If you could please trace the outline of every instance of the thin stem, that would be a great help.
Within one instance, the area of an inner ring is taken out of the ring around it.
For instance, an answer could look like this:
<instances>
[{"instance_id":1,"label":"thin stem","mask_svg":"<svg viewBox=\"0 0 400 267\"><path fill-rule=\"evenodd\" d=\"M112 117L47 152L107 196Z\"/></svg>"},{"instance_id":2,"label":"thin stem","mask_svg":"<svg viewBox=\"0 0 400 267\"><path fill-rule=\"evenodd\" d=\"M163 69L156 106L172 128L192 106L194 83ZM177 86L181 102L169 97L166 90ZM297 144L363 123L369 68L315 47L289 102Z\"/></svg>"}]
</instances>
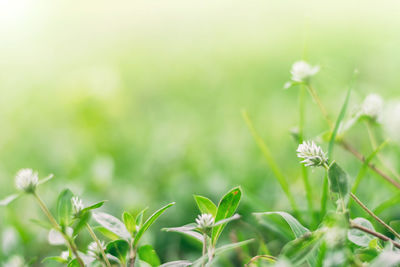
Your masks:
<instances>
[{"instance_id":1,"label":"thin stem","mask_svg":"<svg viewBox=\"0 0 400 267\"><path fill-rule=\"evenodd\" d=\"M99 240L91 227L87 222L86 225L88 231L92 238L97 244L98 247L107 266L107 267L111 267L111 265L106 255L102 245L100 241Z\"/></svg>"},{"instance_id":2,"label":"thin stem","mask_svg":"<svg viewBox=\"0 0 400 267\"><path fill-rule=\"evenodd\" d=\"M207 252L206 249L207 251L207 234L204 233L203 236L203 241L202 254L202 258L206 257L205 256ZM202 263L202 267L206 266L205 265L204 259L203 259Z\"/></svg>"},{"instance_id":3,"label":"thin stem","mask_svg":"<svg viewBox=\"0 0 400 267\"><path fill-rule=\"evenodd\" d=\"M367 163L368 167L383 178L388 182L397 188L400 189L400 184L388 175L378 168L373 164L371 163ZM366 162L367 159L353 147L349 144L343 140L340 143L344 149L348 151L352 154L363 163Z\"/></svg>"},{"instance_id":4,"label":"thin stem","mask_svg":"<svg viewBox=\"0 0 400 267\"><path fill-rule=\"evenodd\" d=\"M366 206L366 205L362 203L360 199L359 199L352 193L350 193L350 195L356 202L362 208L371 216L377 221L391 232L399 239L400 239L400 234L399 234L391 227L387 224L370 210Z\"/></svg>"},{"instance_id":5,"label":"thin stem","mask_svg":"<svg viewBox=\"0 0 400 267\"><path fill-rule=\"evenodd\" d=\"M32 193L42 210L48 218L51 223L55 229L56 230L61 233L65 240L68 246L71 250L80 265L80 266L84 267L84 263L82 259L81 259L79 255L76 247L74 243L70 239L61 229L61 228L45 204L36 192L35 191Z\"/></svg>"},{"instance_id":6,"label":"thin stem","mask_svg":"<svg viewBox=\"0 0 400 267\"><path fill-rule=\"evenodd\" d=\"M330 119L328 114L318 95L314 89L310 84L307 84L307 88L308 88L311 95L313 99L317 104L323 116L327 122L330 128L332 129L333 127L333 123Z\"/></svg>"},{"instance_id":7,"label":"thin stem","mask_svg":"<svg viewBox=\"0 0 400 267\"><path fill-rule=\"evenodd\" d=\"M132 244L133 242L130 245L130 252L129 263L129 267L134 267L136 258L136 250L133 246Z\"/></svg>"},{"instance_id":8,"label":"thin stem","mask_svg":"<svg viewBox=\"0 0 400 267\"><path fill-rule=\"evenodd\" d=\"M352 221L350 221L350 227L356 229L360 230L364 232L374 236L384 241L388 241L392 243L395 247L400 249L400 243L397 242L382 234L369 229L365 227L355 223Z\"/></svg>"},{"instance_id":9,"label":"thin stem","mask_svg":"<svg viewBox=\"0 0 400 267\"><path fill-rule=\"evenodd\" d=\"M251 266L250 265L250 264L258 260L259 259L265 259L271 262L276 262L277 258L273 256L267 255L257 255L250 259L250 260L246 265L245 263L245 267Z\"/></svg>"}]
</instances>

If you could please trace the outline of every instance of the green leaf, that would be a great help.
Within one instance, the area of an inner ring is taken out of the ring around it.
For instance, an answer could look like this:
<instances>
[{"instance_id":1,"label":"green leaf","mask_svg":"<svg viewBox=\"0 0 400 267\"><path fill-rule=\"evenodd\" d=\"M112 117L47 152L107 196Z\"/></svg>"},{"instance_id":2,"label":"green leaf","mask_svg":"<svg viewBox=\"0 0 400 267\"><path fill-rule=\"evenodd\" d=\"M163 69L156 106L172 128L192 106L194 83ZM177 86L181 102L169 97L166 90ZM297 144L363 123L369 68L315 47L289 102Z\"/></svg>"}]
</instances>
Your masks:
<instances>
[{"instance_id":1,"label":"green leaf","mask_svg":"<svg viewBox=\"0 0 400 267\"><path fill-rule=\"evenodd\" d=\"M342 170L340 166L335 162L329 167L328 176L330 184L330 188L331 192L336 193L338 194L341 199L345 202L348 200L350 189L349 187L348 176L346 172Z\"/></svg>"},{"instance_id":2,"label":"green leaf","mask_svg":"<svg viewBox=\"0 0 400 267\"><path fill-rule=\"evenodd\" d=\"M77 259L73 259L68 263L67 267L81 267L81 266L78 261Z\"/></svg>"},{"instance_id":3,"label":"green leaf","mask_svg":"<svg viewBox=\"0 0 400 267\"><path fill-rule=\"evenodd\" d=\"M143 209L140 213L138 213L135 219L136 221L136 226L138 226L140 228L143 224L143 220L144 214L147 210L149 208L147 208Z\"/></svg>"},{"instance_id":4,"label":"green leaf","mask_svg":"<svg viewBox=\"0 0 400 267\"><path fill-rule=\"evenodd\" d=\"M140 228L137 233L134 240L133 245L134 246L136 246L144 233L154 222L161 214L165 212L165 210L169 208L175 204L175 202L173 202L163 207L152 214Z\"/></svg>"},{"instance_id":5,"label":"green leaf","mask_svg":"<svg viewBox=\"0 0 400 267\"><path fill-rule=\"evenodd\" d=\"M20 196L21 196L21 193L17 193L19 194L14 194L10 195L5 198L1 200L0 201L0 206L6 206L16 199Z\"/></svg>"},{"instance_id":6,"label":"green leaf","mask_svg":"<svg viewBox=\"0 0 400 267\"><path fill-rule=\"evenodd\" d=\"M129 249L129 243L125 240L119 239L121 240L117 240L109 242L106 247L105 252L110 254L118 258L121 262L121 263L125 263L126 261L126 257L128 253Z\"/></svg>"},{"instance_id":7,"label":"green leaf","mask_svg":"<svg viewBox=\"0 0 400 267\"><path fill-rule=\"evenodd\" d=\"M109 214L101 212L95 212L97 213L93 213L93 218L101 225L121 238L126 239L132 238L130 234L123 223L120 220L113 216Z\"/></svg>"},{"instance_id":8,"label":"green leaf","mask_svg":"<svg viewBox=\"0 0 400 267\"><path fill-rule=\"evenodd\" d=\"M289 213L283 212L264 212L262 213L254 213L254 215L258 218L259 218L264 215L271 215L275 214L281 216L287 223L290 227L292 231L296 238L298 238L309 232L309 230L303 226L300 222L291 215Z\"/></svg>"},{"instance_id":9,"label":"green leaf","mask_svg":"<svg viewBox=\"0 0 400 267\"><path fill-rule=\"evenodd\" d=\"M311 233L311 232L304 235L300 238L298 238L288 243L282 250L281 255L289 259L296 266L300 265L306 261L310 260L310 256L315 255L315 252L318 248L321 242L323 236L322 232L317 231ZM310 262L314 262L313 258Z\"/></svg>"},{"instance_id":10,"label":"green leaf","mask_svg":"<svg viewBox=\"0 0 400 267\"><path fill-rule=\"evenodd\" d=\"M146 262L150 264L151 266L156 267L160 266L160 260L156 252L151 245L145 245L140 247L139 247L138 251L139 257L139 259Z\"/></svg>"},{"instance_id":11,"label":"green leaf","mask_svg":"<svg viewBox=\"0 0 400 267\"><path fill-rule=\"evenodd\" d=\"M128 212L124 212L123 215L123 221L125 225L126 228L131 235L136 232L136 225L134 217Z\"/></svg>"},{"instance_id":12,"label":"green leaf","mask_svg":"<svg viewBox=\"0 0 400 267\"><path fill-rule=\"evenodd\" d=\"M71 201L73 194L69 189L64 189L60 194L58 198L57 206L58 218L59 222L62 227L68 226L71 223L73 214L72 202Z\"/></svg>"},{"instance_id":13,"label":"green leaf","mask_svg":"<svg viewBox=\"0 0 400 267\"><path fill-rule=\"evenodd\" d=\"M216 218L215 216L215 223L216 223L221 220L226 219L234 214L239 204L241 198L242 192L240 187L235 187L225 195L222 198L218 206ZM222 224L213 228L212 233L212 243L215 245L226 224Z\"/></svg>"},{"instance_id":14,"label":"green leaf","mask_svg":"<svg viewBox=\"0 0 400 267\"><path fill-rule=\"evenodd\" d=\"M48 176L38 181L39 186L41 184L43 184L47 182L53 178L54 178L54 175L53 174L49 174Z\"/></svg>"},{"instance_id":15,"label":"green leaf","mask_svg":"<svg viewBox=\"0 0 400 267\"><path fill-rule=\"evenodd\" d=\"M95 209L100 208L105 202L106 201L101 201L97 203L96 203L85 208L80 211L81 213L89 211Z\"/></svg>"},{"instance_id":16,"label":"green leaf","mask_svg":"<svg viewBox=\"0 0 400 267\"><path fill-rule=\"evenodd\" d=\"M115 240L119 239L119 236L112 232L106 228L101 226L96 226L98 227L94 227L95 230L99 232L105 237L111 240Z\"/></svg>"},{"instance_id":17,"label":"green leaf","mask_svg":"<svg viewBox=\"0 0 400 267\"><path fill-rule=\"evenodd\" d=\"M197 195L194 195L194 198L196 202L201 213L206 214L211 214L215 219L215 217L217 213L217 208L215 204L209 199L205 197Z\"/></svg>"},{"instance_id":18,"label":"green leaf","mask_svg":"<svg viewBox=\"0 0 400 267\"><path fill-rule=\"evenodd\" d=\"M76 236L86 225L89 221L91 217L91 212L84 212L78 219L78 220L73 229L73 236Z\"/></svg>"},{"instance_id":19,"label":"green leaf","mask_svg":"<svg viewBox=\"0 0 400 267\"><path fill-rule=\"evenodd\" d=\"M352 228L351 230L350 228L347 234L348 239L355 244L362 247L368 247L370 243L374 238L373 236L362 231L357 229ZM364 218L360 217L353 219L353 222L369 229L369 230L376 231L371 223L371 222Z\"/></svg>"},{"instance_id":20,"label":"green leaf","mask_svg":"<svg viewBox=\"0 0 400 267\"><path fill-rule=\"evenodd\" d=\"M53 261L61 263L66 264L68 263L68 259L67 261L66 259L59 256L49 256L51 257L47 257L42 260L42 264L43 263L47 261Z\"/></svg>"}]
</instances>

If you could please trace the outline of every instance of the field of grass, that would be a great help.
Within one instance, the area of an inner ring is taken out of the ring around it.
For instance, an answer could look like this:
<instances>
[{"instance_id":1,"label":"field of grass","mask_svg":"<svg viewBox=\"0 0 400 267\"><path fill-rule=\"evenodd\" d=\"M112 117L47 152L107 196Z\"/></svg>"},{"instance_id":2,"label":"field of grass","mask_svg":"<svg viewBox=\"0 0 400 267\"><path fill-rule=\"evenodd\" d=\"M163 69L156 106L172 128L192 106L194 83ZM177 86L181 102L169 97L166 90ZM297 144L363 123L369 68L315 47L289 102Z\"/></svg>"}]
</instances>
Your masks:
<instances>
[{"instance_id":1,"label":"field of grass","mask_svg":"<svg viewBox=\"0 0 400 267\"><path fill-rule=\"evenodd\" d=\"M338 118L355 70L359 73L353 88L344 121L348 121L357 111L367 95L374 92L382 96L385 108L400 98L399 87L400 5L394 1L372 2L337 2L253 1L249 2L215 1L117 1L57 2L17 0L0 2L0 130L0 199L16 192L14 177L20 168L31 168L39 172L40 179L53 172L54 178L36 190L56 215L57 197L67 187L87 204L107 200L100 210L120 218L124 210L135 214L148 207L147 216L168 203L175 202L144 235L141 243L154 246L162 263L182 259L193 261L201 256L202 245L177 233L161 231L163 227L174 227L194 222L199 213L193 194L206 196L215 203L234 186L241 186L243 196L237 211L241 218L230 223L221 236L220 244L256 238L254 242L233 253L224 254L214 266L242 266L259 253L278 256L283 246L292 239L290 229L275 231L258 223L252 212L283 211L296 215L274 172L243 117L244 110L285 178L298 208L296 219L312 231L318 228L325 170L321 168L306 168L311 189L308 201L303 176L305 171L295 153L300 141L292 136L295 129L303 128L304 140L314 140L327 152L330 129L317 105L305 87L297 86L284 90L283 86L291 77L290 70L294 62L303 59L321 68L311 82L333 122ZM0 265L18 254L35 266L64 266L50 261L40 263L45 257L59 254L66 248L47 244L48 230L33 223L31 219L46 219L31 196L25 194L7 206L0 208ZM400 171L398 134L391 132L389 136L381 124L358 122L345 135L345 139L363 155L368 156L374 149L368 130L380 144L390 136L388 143L371 162L394 178ZM400 232L399 190L367 167L356 194L372 210L391 198L393 202L378 215ZM331 156L348 174L352 185L363 166L357 158L337 144ZM396 238L353 202L350 210L351 218L363 216L372 222L376 230ZM75 241L83 251L91 241L90 235L84 230ZM304 123L300 125L300 102L304 108ZM328 210L336 210L336 205L328 196ZM400 118L399 112L388 114L393 118ZM278 225L287 226L283 219Z\"/></svg>"}]
</instances>

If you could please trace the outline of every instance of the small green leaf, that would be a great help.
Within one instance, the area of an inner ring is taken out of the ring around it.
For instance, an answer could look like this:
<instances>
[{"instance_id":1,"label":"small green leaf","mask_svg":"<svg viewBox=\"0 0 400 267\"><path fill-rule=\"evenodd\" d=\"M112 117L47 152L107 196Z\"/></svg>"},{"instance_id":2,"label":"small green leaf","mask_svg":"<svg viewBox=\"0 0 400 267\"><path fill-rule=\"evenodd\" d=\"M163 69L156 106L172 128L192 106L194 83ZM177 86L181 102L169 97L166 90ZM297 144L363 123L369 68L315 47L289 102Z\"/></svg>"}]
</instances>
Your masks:
<instances>
[{"instance_id":1,"label":"small green leaf","mask_svg":"<svg viewBox=\"0 0 400 267\"><path fill-rule=\"evenodd\" d=\"M97 203L96 203L85 208L81 210L81 213L96 209L102 207L105 202L106 201L101 201Z\"/></svg>"},{"instance_id":2,"label":"small green leaf","mask_svg":"<svg viewBox=\"0 0 400 267\"><path fill-rule=\"evenodd\" d=\"M59 195L57 204L58 218L59 222L62 227L68 226L71 223L73 214L72 202L71 201L73 194L69 189L65 189Z\"/></svg>"},{"instance_id":3,"label":"small green leaf","mask_svg":"<svg viewBox=\"0 0 400 267\"><path fill-rule=\"evenodd\" d=\"M330 184L330 188L331 192L336 193L338 194L341 199L345 202L348 200L350 189L349 187L348 176L346 172L342 170L342 168L335 162L329 167L328 176Z\"/></svg>"},{"instance_id":4,"label":"small green leaf","mask_svg":"<svg viewBox=\"0 0 400 267\"><path fill-rule=\"evenodd\" d=\"M106 228L101 226L96 226L98 227L94 227L95 230L99 232L105 237L111 240L115 240L119 239L119 236L112 232Z\"/></svg>"},{"instance_id":5,"label":"small green leaf","mask_svg":"<svg viewBox=\"0 0 400 267\"><path fill-rule=\"evenodd\" d=\"M47 261L53 261L61 263L66 264L68 263L68 259L67 261L66 259L59 256L49 256L51 257L47 257L42 260L42 264L43 263Z\"/></svg>"},{"instance_id":6,"label":"small green leaf","mask_svg":"<svg viewBox=\"0 0 400 267\"><path fill-rule=\"evenodd\" d=\"M194 195L194 198L196 202L201 213L206 214L211 214L215 219L217 212L217 208L215 204L209 199L205 197L197 195Z\"/></svg>"},{"instance_id":7,"label":"small green leaf","mask_svg":"<svg viewBox=\"0 0 400 267\"><path fill-rule=\"evenodd\" d=\"M242 192L240 187L235 187L225 195L222 198L218 206L217 213L215 219L215 223L216 223L221 220L225 219L232 216L235 212L239 204L241 198ZM212 243L215 245L226 224L222 224L213 228L212 235Z\"/></svg>"},{"instance_id":8,"label":"small green leaf","mask_svg":"<svg viewBox=\"0 0 400 267\"><path fill-rule=\"evenodd\" d=\"M298 238L288 243L282 250L281 255L289 259L295 266L299 266L306 261L314 262L316 259L310 259L310 256L315 255L314 251L318 248L321 242L324 233L317 231L305 234L300 238Z\"/></svg>"},{"instance_id":9,"label":"small green leaf","mask_svg":"<svg viewBox=\"0 0 400 267\"><path fill-rule=\"evenodd\" d=\"M110 254L118 258L121 262L121 263L125 263L127 254L128 254L129 248L129 243L126 241L121 239L119 240L112 241L107 244L105 252Z\"/></svg>"},{"instance_id":10,"label":"small green leaf","mask_svg":"<svg viewBox=\"0 0 400 267\"><path fill-rule=\"evenodd\" d=\"M91 217L91 212L84 212L78 219L78 220L73 229L73 236L76 236L86 225L89 221Z\"/></svg>"},{"instance_id":11,"label":"small green leaf","mask_svg":"<svg viewBox=\"0 0 400 267\"><path fill-rule=\"evenodd\" d=\"M38 181L39 186L41 184L43 184L47 182L53 178L54 178L54 175L53 174L49 174L48 176Z\"/></svg>"},{"instance_id":12,"label":"small green leaf","mask_svg":"<svg viewBox=\"0 0 400 267\"><path fill-rule=\"evenodd\" d=\"M151 245L146 245L139 247L138 251L139 257L139 259L146 262L152 266L155 267L160 266L160 260L156 252Z\"/></svg>"},{"instance_id":13,"label":"small green leaf","mask_svg":"<svg viewBox=\"0 0 400 267\"><path fill-rule=\"evenodd\" d=\"M128 212L124 212L123 215L123 221L125 225L125 226L131 235L136 232L136 225L134 217L129 213Z\"/></svg>"},{"instance_id":14,"label":"small green leaf","mask_svg":"<svg viewBox=\"0 0 400 267\"><path fill-rule=\"evenodd\" d=\"M135 219L136 223L136 227L137 226L140 228L143 224L143 220L144 214L147 210L149 208L147 208L143 209L140 213L138 213Z\"/></svg>"},{"instance_id":15,"label":"small green leaf","mask_svg":"<svg viewBox=\"0 0 400 267\"><path fill-rule=\"evenodd\" d=\"M374 238L373 236L366 233L360 230L356 229L349 229L348 233L347 234L348 239L355 244L362 247L368 247L370 243ZM364 227L365 227L370 230L375 231L375 230L372 224L367 219L360 217L353 219L353 222Z\"/></svg>"},{"instance_id":16,"label":"small green leaf","mask_svg":"<svg viewBox=\"0 0 400 267\"><path fill-rule=\"evenodd\" d=\"M291 215L289 213L283 212L264 212L262 213L254 213L255 216L260 219L261 216L266 215L271 215L275 214L281 216L287 223L290 227L292 231L296 238L298 238L309 232L309 230L303 226L300 222Z\"/></svg>"},{"instance_id":17,"label":"small green leaf","mask_svg":"<svg viewBox=\"0 0 400 267\"><path fill-rule=\"evenodd\" d=\"M120 237L125 239L129 239L131 236L125 226L120 220L113 216L109 214L101 212L95 212L97 213L93 213L93 218L101 225L107 229Z\"/></svg>"},{"instance_id":18,"label":"small green leaf","mask_svg":"<svg viewBox=\"0 0 400 267\"><path fill-rule=\"evenodd\" d=\"M137 233L134 240L133 245L134 246L136 246L144 233L154 222L161 214L165 212L165 210L169 208L175 204L174 202L163 207L152 214L140 228Z\"/></svg>"},{"instance_id":19,"label":"small green leaf","mask_svg":"<svg viewBox=\"0 0 400 267\"><path fill-rule=\"evenodd\" d=\"M77 259L73 259L68 263L67 267L81 267L81 266L78 261Z\"/></svg>"}]
</instances>

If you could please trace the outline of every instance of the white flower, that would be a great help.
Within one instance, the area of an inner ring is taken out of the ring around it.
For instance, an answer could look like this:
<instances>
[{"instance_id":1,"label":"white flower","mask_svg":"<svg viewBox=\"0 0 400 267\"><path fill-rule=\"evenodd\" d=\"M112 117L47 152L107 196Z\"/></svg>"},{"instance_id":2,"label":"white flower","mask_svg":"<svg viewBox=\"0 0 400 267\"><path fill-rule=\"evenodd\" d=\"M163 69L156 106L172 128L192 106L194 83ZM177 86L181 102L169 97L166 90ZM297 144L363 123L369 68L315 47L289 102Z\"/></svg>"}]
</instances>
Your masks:
<instances>
[{"instance_id":1,"label":"white flower","mask_svg":"<svg viewBox=\"0 0 400 267\"><path fill-rule=\"evenodd\" d=\"M326 155L323 151L321 147L316 145L313 141L304 141L303 143L299 145L297 151L296 150L297 154L298 157L303 159L304 160L300 162L305 164L305 166L322 166L327 164L328 163L328 159Z\"/></svg>"},{"instance_id":2,"label":"white flower","mask_svg":"<svg viewBox=\"0 0 400 267\"><path fill-rule=\"evenodd\" d=\"M35 189L38 182L38 173L33 171L32 169L20 169L16 175L15 180L17 189L22 190L26 192L33 192Z\"/></svg>"},{"instance_id":3,"label":"white flower","mask_svg":"<svg viewBox=\"0 0 400 267\"><path fill-rule=\"evenodd\" d=\"M15 255L11 257L10 257L7 262L3 263L3 266L12 267L23 267L25 266L25 262L23 258L19 255Z\"/></svg>"},{"instance_id":4,"label":"white flower","mask_svg":"<svg viewBox=\"0 0 400 267\"><path fill-rule=\"evenodd\" d=\"M292 66L292 68L290 72L292 74L292 78L291 79L296 82L302 82L306 81L312 76L319 72L320 67L318 66L312 66L306 62L304 61L296 61Z\"/></svg>"},{"instance_id":5,"label":"white flower","mask_svg":"<svg viewBox=\"0 0 400 267\"><path fill-rule=\"evenodd\" d=\"M383 110L383 106L384 102L381 96L377 94L369 94L365 99L362 105L361 110L361 114L369 117L373 119L378 119L380 116Z\"/></svg>"},{"instance_id":6,"label":"white flower","mask_svg":"<svg viewBox=\"0 0 400 267\"><path fill-rule=\"evenodd\" d=\"M75 213L79 213L83 208L84 210L84 206L82 200L77 196L75 196L71 199L73 207L75 211Z\"/></svg>"},{"instance_id":7,"label":"white flower","mask_svg":"<svg viewBox=\"0 0 400 267\"><path fill-rule=\"evenodd\" d=\"M96 257L100 255L101 251L97 243L98 242L91 242L88 247L88 254L94 257ZM101 246L104 251L105 247L106 249L104 241L100 241Z\"/></svg>"},{"instance_id":8,"label":"white flower","mask_svg":"<svg viewBox=\"0 0 400 267\"><path fill-rule=\"evenodd\" d=\"M212 227L214 223L214 219L212 215L210 214L202 214L198 216L195 221L196 221L197 225L200 229L207 229Z\"/></svg>"}]
</instances>

